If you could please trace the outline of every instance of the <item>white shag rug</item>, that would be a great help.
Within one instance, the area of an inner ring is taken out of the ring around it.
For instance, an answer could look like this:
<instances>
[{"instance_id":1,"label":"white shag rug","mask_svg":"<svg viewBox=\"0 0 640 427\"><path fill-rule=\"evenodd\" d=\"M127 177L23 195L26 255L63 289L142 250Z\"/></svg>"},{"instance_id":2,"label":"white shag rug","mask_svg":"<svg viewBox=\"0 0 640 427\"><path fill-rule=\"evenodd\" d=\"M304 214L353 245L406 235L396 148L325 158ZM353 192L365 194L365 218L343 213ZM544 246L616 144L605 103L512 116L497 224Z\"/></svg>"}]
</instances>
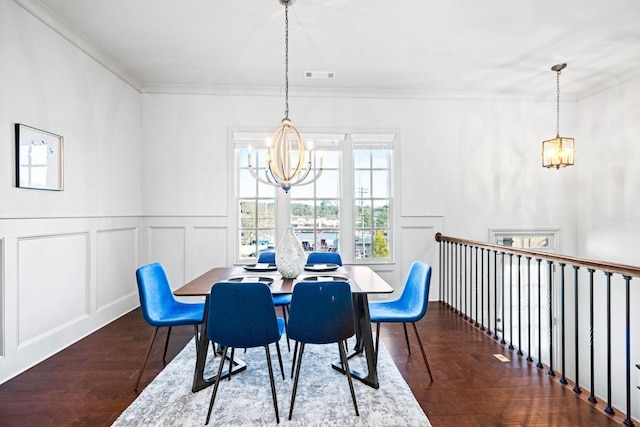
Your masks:
<instances>
[{"instance_id":1,"label":"white shag rug","mask_svg":"<svg viewBox=\"0 0 640 427\"><path fill-rule=\"evenodd\" d=\"M285 381L281 376L275 345L270 345L281 426L427 426L431 425L382 343L378 360L379 389L372 388L355 379L353 381L360 417L355 414L346 377L331 367L331 363L339 359L337 344L318 345L306 344L292 419L288 420L293 380L291 374L292 352L287 351L285 335L280 343L285 373ZM191 390L195 360L195 346L192 340L143 391L112 426L204 426L213 385L195 394ZM242 349L236 350L236 356L247 363L247 369L220 383L209 426L251 426L276 425L265 352L263 348L252 348L244 353ZM214 358L210 347L205 377L213 376L217 371L219 357ZM349 360L350 367L366 372L365 358L361 355Z\"/></svg>"}]
</instances>

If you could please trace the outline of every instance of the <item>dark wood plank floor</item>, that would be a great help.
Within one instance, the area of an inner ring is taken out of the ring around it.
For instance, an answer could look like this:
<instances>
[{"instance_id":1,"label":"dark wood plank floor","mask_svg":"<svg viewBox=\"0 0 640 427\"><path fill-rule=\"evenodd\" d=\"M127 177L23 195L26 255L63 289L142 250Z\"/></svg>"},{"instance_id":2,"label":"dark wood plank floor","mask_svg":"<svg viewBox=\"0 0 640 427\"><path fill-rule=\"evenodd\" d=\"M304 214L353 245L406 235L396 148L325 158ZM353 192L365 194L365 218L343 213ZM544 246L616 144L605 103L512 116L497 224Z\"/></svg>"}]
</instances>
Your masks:
<instances>
[{"instance_id":1,"label":"dark wood plank floor","mask_svg":"<svg viewBox=\"0 0 640 427\"><path fill-rule=\"evenodd\" d=\"M497 343L439 303L431 303L427 315L418 325L429 358L435 381L430 383L413 331L409 329L412 353L408 355L401 325L383 325L382 338L400 371L410 386L421 406L434 426L597 426L620 425L624 417L618 413L614 419L602 413L602 406L596 407L584 401L585 396L578 396L558 383L558 379L546 375L546 369L540 370ZM135 310L22 374L0 386L0 426L109 426L136 397L133 387L152 329L143 321L139 310ZM165 334L160 332L141 385L147 385L162 368L162 350ZM174 328L168 358L173 358L192 337L192 327ZM494 355L500 352L512 360L503 364Z\"/></svg>"}]
</instances>

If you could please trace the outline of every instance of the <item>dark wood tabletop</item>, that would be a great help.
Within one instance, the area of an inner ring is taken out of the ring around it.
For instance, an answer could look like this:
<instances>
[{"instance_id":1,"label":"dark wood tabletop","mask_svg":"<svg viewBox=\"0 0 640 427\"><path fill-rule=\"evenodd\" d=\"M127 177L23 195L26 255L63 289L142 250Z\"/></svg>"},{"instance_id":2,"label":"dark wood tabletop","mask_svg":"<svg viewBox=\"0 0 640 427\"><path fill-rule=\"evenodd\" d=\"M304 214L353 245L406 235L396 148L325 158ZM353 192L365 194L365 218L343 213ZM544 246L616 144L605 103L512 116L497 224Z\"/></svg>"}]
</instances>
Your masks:
<instances>
[{"instance_id":1,"label":"dark wood tabletop","mask_svg":"<svg viewBox=\"0 0 640 427\"><path fill-rule=\"evenodd\" d=\"M258 277L274 280L269 286L273 294L291 294L296 283L309 278L320 277L330 277L334 280L346 279L351 284L352 292L370 294L393 293L393 288L370 268L366 266L345 265L340 267L336 270L323 272L304 271L295 279L283 279L277 271L267 272L247 271L242 266L230 267L215 267L174 291L175 296L205 296L209 294L211 288L214 283L234 279L239 280L243 277Z\"/></svg>"}]
</instances>

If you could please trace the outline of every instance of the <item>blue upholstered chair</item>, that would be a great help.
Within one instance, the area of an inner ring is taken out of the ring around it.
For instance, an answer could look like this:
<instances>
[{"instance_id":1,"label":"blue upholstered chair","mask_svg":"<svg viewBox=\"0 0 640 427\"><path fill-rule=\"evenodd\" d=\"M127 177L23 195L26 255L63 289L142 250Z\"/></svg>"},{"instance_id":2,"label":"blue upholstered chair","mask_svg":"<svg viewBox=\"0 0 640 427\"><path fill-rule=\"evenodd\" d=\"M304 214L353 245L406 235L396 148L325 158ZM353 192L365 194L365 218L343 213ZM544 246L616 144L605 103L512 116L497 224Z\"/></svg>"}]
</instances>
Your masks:
<instances>
[{"instance_id":1,"label":"blue upholstered chair","mask_svg":"<svg viewBox=\"0 0 640 427\"><path fill-rule=\"evenodd\" d=\"M274 305L281 308L284 320L286 325L287 322L288 308L291 301L291 294L284 294L282 295L274 295L273 298ZM260 263L266 263L274 265L276 264L275 259L275 251L266 251L259 254L257 262ZM289 339L287 334L287 347L290 352L290 344Z\"/></svg>"},{"instance_id":2,"label":"blue upholstered chair","mask_svg":"<svg viewBox=\"0 0 640 427\"><path fill-rule=\"evenodd\" d=\"M295 378L292 392L289 416L291 421L305 344L320 344L337 343L343 368L347 378L356 414L359 415L358 409L344 344L345 340L354 335L355 331L354 315L351 290L349 284L345 282L331 281L333 282L300 282L294 286L287 332L290 338L296 341L296 350L300 344L299 350L294 352Z\"/></svg>"},{"instance_id":3,"label":"blue upholstered chair","mask_svg":"<svg viewBox=\"0 0 640 427\"><path fill-rule=\"evenodd\" d=\"M213 285L209 299L209 306L207 322L207 335L210 340L221 346L221 358L207 414L206 423L208 425L221 377L224 363L228 348L243 348L264 347L265 349L270 379L273 403L278 424L279 414L269 344L275 343L283 380L284 376L280 349L278 343L284 329L284 320L276 317L270 289L263 283L243 283L219 282Z\"/></svg>"},{"instance_id":4,"label":"blue upholstered chair","mask_svg":"<svg viewBox=\"0 0 640 427\"><path fill-rule=\"evenodd\" d=\"M166 363L166 355L172 326L193 325L195 330L196 346L198 337L198 325L203 324L204 303L185 303L176 300L171 290L166 273L162 265L158 262L137 268L136 275L142 314L146 322L155 327L142 367L138 376L135 388L137 390L159 328L168 327L162 362Z\"/></svg>"},{"instance_id":5,"label":"blue upholstered chair","mask_svg":"<svg viewBox=\"0 0 640 427\"><path fill-rule=\"evenodd\" d=\"M376 339L375 344L376 360L377 362L380 330L380 323L389 322L402 323L409 353L410 353L410 347L406 324L408 322L412 323L422 354L427 369L431 380L433 379L428 360L415 322L421 320L427 312L430 286L431 272L432 270L430 265L415 260L411 267L406 280L404 288L399 298L388 301L373 301L369 302L369 310L371 322L376 323Z\"/></svg>"},{"instance_id":6,"label":"blue upholstered chair","mask_svg":"<svg viewBox=\"0 0 640 427\"><path fill-rule=\"evenodd\" d=\"M262 252L259 254L257 262L260 263L265 263L269 264L274 265L276 264L275 257L275 252L273 251L264 251L266 252Z\"/></svg>"},{"instance_id":7,"label":"blue upholstered chair","mask_svg":"<svg viewBox=\"0 0 640 427\"><path fill-rule=\"evenodd\" d=\"M342 260L340 254L336 252L312 252L308 254L308 255L306 264L310 265L315 264L334 264L342 266Z\"/></svg>"}]
</instances>

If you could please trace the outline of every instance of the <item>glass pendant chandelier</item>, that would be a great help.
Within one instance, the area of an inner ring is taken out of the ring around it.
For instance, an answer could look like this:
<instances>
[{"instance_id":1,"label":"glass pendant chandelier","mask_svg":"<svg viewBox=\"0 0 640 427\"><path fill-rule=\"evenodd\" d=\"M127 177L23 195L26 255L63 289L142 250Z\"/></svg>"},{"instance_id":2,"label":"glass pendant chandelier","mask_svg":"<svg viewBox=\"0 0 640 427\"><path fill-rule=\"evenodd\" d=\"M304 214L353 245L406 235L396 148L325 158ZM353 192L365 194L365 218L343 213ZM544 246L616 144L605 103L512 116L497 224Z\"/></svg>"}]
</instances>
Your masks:
<instances>
[{"instance_id":1,"label":"glass pendant chandelier","mask_svg":"<svg viewBox=\"0 0 640 427\"><path fill-rule=\"evenodd\" d=\"M249 171L254 178L262 183L282 188L287 194L292 186L310 184L319 178L322 172L322 156L320 159L319 166L312 177L308 179L312 166L313 152L310 147L306 149L300 134L289 118L288 87L288 8L295 0L278 0L285 8L285 116L282 120L281 126L276 129L266 143L267 147L266 160L264 170L264 179L260 176L252 164L251 150L249 148L248 161Z\"/></svg>"},{"instance_id":2,"label":"glass pendant chandelier","mask_svg":"<svg viewBox=\"0 0 640 427\"><path fill-rule=\"evenodd\" d=\"M556 137L542 142L542 166L548 168L554 168L558 169L568 166L574 165L574 157L575 153L574 146L574 138L565 137L561 137L559 132L560 114L560 85L559 80L561 71L566 67L567 63L563 63L552 66L551 70L557 72L557 101L556 105L557 119Z\"/></svg>"}]
</instances>

